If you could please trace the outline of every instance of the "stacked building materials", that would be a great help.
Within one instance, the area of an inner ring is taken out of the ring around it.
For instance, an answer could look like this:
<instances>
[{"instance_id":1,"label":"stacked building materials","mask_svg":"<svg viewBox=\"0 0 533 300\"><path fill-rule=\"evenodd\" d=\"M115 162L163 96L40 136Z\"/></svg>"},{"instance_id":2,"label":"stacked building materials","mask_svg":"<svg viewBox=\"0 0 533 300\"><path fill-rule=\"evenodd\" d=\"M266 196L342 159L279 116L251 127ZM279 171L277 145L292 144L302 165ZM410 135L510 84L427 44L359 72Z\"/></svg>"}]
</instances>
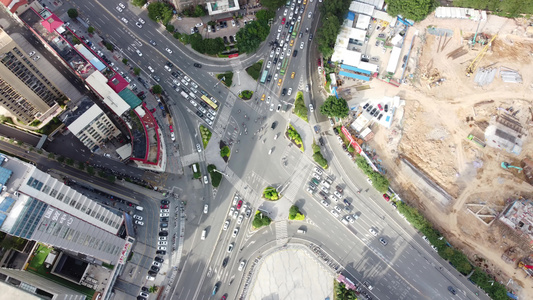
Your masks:
<instances>
[{"instance_id":1,"label":"stacked building materials","mask_svg":"<svg viewBox=\"0 0 533 300\"><path fill-rule=\"evenodd\" d=\"M497 69L493 68L480 68L476 74L474 80L479 86L484 86L489 85L493 81L495 76L497 72Z\"/></svg>"},{"instance_id":2,"label":"stacked building materials","mask_svg":"<svg viewBox=\"0 0 533 300\"><path fill-rule=\"evenodd\" d=\"M502 80L502 81L512 83L522 83L522 78L518 71L505 67L500 67L500 76Z\"/></svg>"}]
</instances>

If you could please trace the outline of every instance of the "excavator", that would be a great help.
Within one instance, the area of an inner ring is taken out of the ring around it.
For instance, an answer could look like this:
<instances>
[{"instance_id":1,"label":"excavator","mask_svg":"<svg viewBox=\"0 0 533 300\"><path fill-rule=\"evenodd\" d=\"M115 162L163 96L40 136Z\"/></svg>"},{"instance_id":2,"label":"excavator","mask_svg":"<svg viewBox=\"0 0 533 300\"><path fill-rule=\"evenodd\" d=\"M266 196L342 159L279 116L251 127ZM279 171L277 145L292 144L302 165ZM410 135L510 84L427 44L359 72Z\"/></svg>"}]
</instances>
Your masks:
<instances>
[{"instance_id":1,"label":"excavator","mask_svg":"<svg viewBox=\"0 0 533 300\"><path fill-rule=\"evenodd\" d=\"M483 48L478 54L467 68L466 71L466 76L470 77L475 71L479 65L479 64L485 55L488 49L492 42L497 36L497 34L495 34L492 38Z\"/></svg>"},{"instance_id":2,"label":"excavator","mask_svg":"<svg viewBox=\"0 0 533 300\"><path fill-rule=\"evenodd\" d=\"M518 172L520 172L524 169L523 168L511 165L510 164L506 162L502 162L501 165L501 167L505 169L509 169L514 168L518 170Z\"/></svg>"}]
</instances>

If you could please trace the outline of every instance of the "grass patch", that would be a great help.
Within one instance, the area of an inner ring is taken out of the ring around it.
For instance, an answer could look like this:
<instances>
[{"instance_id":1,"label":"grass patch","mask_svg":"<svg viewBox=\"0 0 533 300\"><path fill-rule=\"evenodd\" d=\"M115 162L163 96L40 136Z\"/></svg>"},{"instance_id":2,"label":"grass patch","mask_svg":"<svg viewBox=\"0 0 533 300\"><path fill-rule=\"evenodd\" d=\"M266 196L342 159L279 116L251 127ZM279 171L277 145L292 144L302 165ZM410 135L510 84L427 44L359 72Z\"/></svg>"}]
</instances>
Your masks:
<instances>
[{"instance_id":1,"label":"grass patch","mask_svg":"<svg viewBox=\"0 0 533 300\"><path fill-rule=\"evenodd\" d=\"M86 287L73 283L55 275L51 274L49 270L44 266L44 261L52 249L46 247L42 245L39 245L37 253L31 261L27 269L28 272L36 274L48 279L56 283L86 295L91 300L95 292L95 291Z\"/></svg>"},{"instance_id":2,"label":"grass patch","mask_svg":"<svg viewBox=\"0 0 533 300\"><path fill-rule=\"evenodd\" d=\"M263 192L263 197L269 200L274 201L279 200L279 199L281 196L274 187L266 187Z\"/></svg>"},{"instance_id":3,"label":"grass patch","mask_svg":"<svg viewBox=\"0 0 533 300\"><path fill-rule=\"evenodd\" d=\"M253 79L257 81L259 79L263 61L261 60L246 69L246 71Z\"/></svg>"},{"instance_id":4,"label":"grass patch","mask_svg":"<svg viewBox=\"0 0 533 300\"><path fill-rule=\"evenodd\" d=\"M240 98L244 100L248 100L252 98L253 94L253 92L249 90L246 90L242 91L239 95Z\"/></svg>"},{"instance_id":5,"label":"grass patch","mask_svg":"<svg viewBox=\"0 0 533 300\"><path fill-rule=\"evenodd\" d=\"M257 210L252 223L253 228L258 229L265 226L269 226L272 220L261 212Z\"/></svg>"},{"instance_id":6,"label":"grass patch","mask_svg":"<svg viewBox=\"0 0 533 300\"><path fill-rule=\"evenodd\" d=\"M305 220L305 215L302 214L298 207L299 206L294 205L290 207L289 214L289 220Z\"/></svg>"},{"instance_id":7,"label":"grass patch","mask_svg":"<svg viewBox=\"0 0 533 300\"><path fill-rule=\"evenodd\" d=\"M293 113L305 121L308 122L308 110L305 104L303 96L303 92L299 91L296 96Z\"/></svg>"},{"instance_id":8,"label":"grass patch","mask_svg":"<svg viewBox=\"0 0 533 300\"><path fill-rule=\"evenodd\" d=\"M210 175L211 179L212 186L216 188L217 187L220 185L222 178L222 174L216 171L216 166L212 164L208 165L208 171Z\"/></svg>"},{"instance_id":9,"label":"grass patch","mask_svg":"<svg viewBox=\"0 0 533 300\"><path fill-rule=\"evenodd\" d=\"M201 177L201 173L199 169L199 164L197 163L195 163L190 166L193 171L193 175L194 179L199 179ZM194 171L194 167L192 166L196 166L196 172Z\"/></svg>"},{"instance_id":10,"label":"grass patch","mask_svg":"<svg viewBox=\"0 0 533 300\"><path fill-rule=\"evenodd\" d=\"M314 142L312 145L313 154L313 158L322 168L326 169L329 167L327 161L323 156L321 152L320 146L319 146Z\"/></svg>"},{"instance_id":11,"label":"grass patch","mask_svg":"<svg viewBox=\"0 0 533 300\"><path fill-rule=\"evenodd\" d=\"M289 139L303 152L304 152L303 142L300 135L299 134L293 126L292 124L289 124L289 126L287 129L286 134Z\"/></svg>"},{"instance_id":12,"label":"grass patch","mask_svg":"<svg viewBox=\"0 0 533 300\"><path fill-rule=\"evenodd\" d=\"M232 83L233 73L234 72L230 72L232 71L221 74L218 74L216 75L217 79L222 80L222 81L227 87L231 87ZM222 79L223 78L225 79Z\"/></svg>"},{"instance_id":13,"label":"grass patch","mask_svg":"<svg viewBox=\"0 0 533 300\"><path fill-rule=\"evenodd\" d=\"M201 127L199 127L202 139L203 145L204 150L207 146L210 139L212 135L211 131L206 127L202 125L199 126Z\"/></svg>"}]
</instances>

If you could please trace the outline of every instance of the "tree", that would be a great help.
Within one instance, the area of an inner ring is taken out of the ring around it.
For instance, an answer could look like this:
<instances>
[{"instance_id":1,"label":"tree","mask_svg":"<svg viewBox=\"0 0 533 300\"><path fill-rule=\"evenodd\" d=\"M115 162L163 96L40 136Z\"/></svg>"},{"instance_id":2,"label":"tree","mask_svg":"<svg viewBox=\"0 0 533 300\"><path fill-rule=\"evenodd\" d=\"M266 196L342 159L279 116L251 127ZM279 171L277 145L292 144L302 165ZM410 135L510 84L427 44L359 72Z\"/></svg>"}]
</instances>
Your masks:
<instances>
[{"instance_id":1,"label":"tree","mask_svg":"<svg viewBox=\"0 0 533 300\"><path fill-rule=\"evenodd\" d=\"M327 161L320 152L315 152L313 155L313 159L322 167L325 169L329 168L328 167Z\"/></svg>"},{"instance_id":2,"label":"tree","mask_svg":"<svg viewBox=\"0 0 533 300\"><path fill-rule=\"evenodd\" d=\"M95 32L95 28L91 26L88 27L88 32L89 34L93 34Z\"/></svg>"},{"instance_id":3,"label":"tree","mask_svg":"<svg viewBox=\"0 0 533 300\"><path fill-rule=\"evenodd\" d=\"M248 24L240 29L236 34L237 38L237 45L240 52L249 53L255 52L259 46L261 42L265 40L270 32L270 28L266 20L257 20Z\"/></svg>"},{"instance_id":4,"label":"tree","mask_svg":"<svg viewBox=\"0 0 533 300\"><path fill-rule=\"evenodd\" d=\"M224 146L220 151L221 158L222 157L229 157L230 153L230 148L228 146Z\"/></svg>"},{"instance_id":5,"label":"tree","mask_svg":"<svg viewBox=\"0 0 533 300\"><path fill-rule=\"evenodd\" d=\"M138 75L139 77L141 70L139 67L135 67L134 69L134 73L137 77Z\"/></svg>"},{"instance_id":6,"label":"tree","mask_svg":"<svg viewBox=\"0 0 533 300\"><path fill-rule=\"evenodd\" d=\"M80 44L81 42L79 39L74 37L72 40L72 43L76 45L76 44Z\"/></svg>"},{"instance_id":7,"label":"tree","mask_svg":"<svg viewBox=\"0 0 533 300\"><path fill-rule=\"evenodd\" d=\"M110 42L108 42L105 44L106 48L110 51L113 51L114 49L113 43L112 45Z\"/></svg>"},{"instance_id":8,"label":"tree","mask_svg":"<svg viewBox=\"0 0 533 300\"><path fill-rule=\"evenodd\" d=\"M256 12L256 16L257 20L263 20L267 21L274 18L275 16L275 11L270 9L266 10L263 9Z\"/></svg>"},{"instance_id":9,"label":"tree","mask_svg":"<svg viewBox=\"0 0 533 300\"><path fill-rule=\"evenodd\" d=\"M280 7L284 5L286 2L286 0L262 0L261 3L264 6L270 9L275 11L276 10Z\"/></svg>"},{"instance_id":10,"label":"tree","mask_svg":"<svg viewBox=\"0 0 533 300\"><path fill-rule=\"evenodd\" d=\"M301 212L298 207L299 206L294 205L290 207L289 214L289 220L304 220L305 218L305 217Z\"/></svg>"},{"instance_id":11,"label":"tree","mask_svg":"<svg viewBox=\"0 0 533 300\"><path fill-rule=\"evenodd\" d=\"M171 19L173 15L173 10L168 4L161 2L153 2L149 4L147 8L148 12L148 17L152 20L157 22L161 22L163 25L167 25L168 23Z\"/></svg>"},{"instance_id":12,"label":"tree","mask_svg":"<svg viewBox=\"0 0 533 300\"><path fill-rule=\"evenodd\" d=\"M349 109L346 101L342 98L336 98L336 96L329 96L320 108L320 113L329 117L333 117L344 118L348 116Z\"/></svg>"},{"instance_id":13,"label":"tree","mask_svg":"<svg viewBox=\"0 0 533 300\"><path fill-rule=\"evenodd\" d=\"M175 27L173 25L169 24L166 25L166 30L169 32L173 33L175 31Z\"/></svg>"},{"instance_id":14,"label":"tree","mask_svg":"<svg viewBox=\"0 0 533 300\"><path fill-rule=\"evenodd\" d=\"M203 6L201 5L197 5L194 9L193 16L196 17L201 17L206 15L206 12Z\"/></svg>"},{"instance_id":15,"label":"tree","mask_svg":"<svg viewBox=\"0 0 533 300\"><path fill-rule=\"evenodd\" d=\"M139 7L141 7L146 4L147 0L132 0L132 5Z\"/></svg>"},{"instance_id":16,"label":"tree","mask_svg":"<svg viewBox=\"0 0 533 300\"><path fill-rule=\"evenodd\" d=\"M72 8L68 10L67 13L70 18L73 19L78 17L78 11L74 8Z\"/></svg>"},{"instance_id":17,"label":"tree","mask_svg":"<svg viewBox=\"0 0 533 300\"><path fill-rule=\"evenodd\" d=\"M275 188L273 187L266 187L263 193L263 197L270 200L279 200L279 195Z\"/></svg>"},{"instance_id":18,"label":"tree","mask_svg":"<svg viewBox=\"0 0 533 300\"><path fill-rule=\"evenodd\" d=\"M162 87L159 85L156 85L152 86L152 92L155 94L160 95L162 92Z\"/></svg>"},{"instance_id":19,"label":"tree","mask_svg":"<svg viewBox=\"0 0 533 300\"><path fill-rule=\"evenodd\" d=\"M385 2L389 5L387 10L388 14L394 17L400 15L407 19L411 19L418 22L423 20L440 4L435 0L386 0Z\"/></svg>"},{"instance_id":20,"label":"tree","mask_svg":"<svg viewBox=\"0 0 533 300\"><path fill-rule=\"evenodd\" d=\"M324 18L322 18L322 23L320 27L317 31L318 45L319 50L325 58L331 57L333 53L333 49L335 45L337 36L340 31L340 25L339 18L333 14L329 14Z\"/></svg>"},{"instance_id":21,"label":"tree","mask_svg":"<svg viewBox=\"0 0 533 300\"><path fill-rule=\"evenodd\" d=\"M255 214L252 224L254 228L261 228L261 227L270 225L271 221L271 219L260 212L259 212Z\"/></svg>"},{"instance_id":22,"label":"tree","mask_svg":"<svg viewBox=\"0 0 533 300\"><path fill-rule=\"evenodd\" d=\"M123 57L122 61L126 66L128 63L128 59L124 58Z\"/></svg>"}]
</instances>

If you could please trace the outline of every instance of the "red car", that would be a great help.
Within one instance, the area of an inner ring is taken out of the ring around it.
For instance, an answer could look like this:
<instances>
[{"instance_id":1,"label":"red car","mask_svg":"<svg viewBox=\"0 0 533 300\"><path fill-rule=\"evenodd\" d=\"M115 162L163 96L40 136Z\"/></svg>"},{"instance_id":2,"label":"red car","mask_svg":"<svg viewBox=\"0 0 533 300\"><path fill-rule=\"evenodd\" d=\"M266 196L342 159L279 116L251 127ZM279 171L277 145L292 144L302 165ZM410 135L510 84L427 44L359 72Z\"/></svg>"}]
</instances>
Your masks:
<instances>
[{"instance_id":1,"label":"red car","mask_svg":"<svg viewBox=\"0 0 533 300\"><path fill-rule=\"evenodd\" d=\"M387 194L383 194L383 198L388 202L390 199L389 195Z\"/></svg>"},{"instance_id":2,"label":"red car","mask_svg":"<svg viewBox=\"0 0 533 300\"><path fill-rule=\"evenodd\" d=\"M281 25L282 24L283 26L286 22L286 18L283 18L282 21Z\"/></svg>"},{"instance_id":3,"label":"red car","mask_svg":"<svg viewBox=\"0 0 533 300\"><path fill-rule=\"evenodd\" d=\"M227 298L227 296L226 295L222 295L224 296L220 299L222 300L226 300Z\"/></svg>"},{"instance_id":4,"label":"red car","mask_svg":"<svg viewBox=\"0 0 533 300\"><path fill-rule=\"evenodd\" d=\"M382 105L380 104L378 104L378 107L381 112L383 109Z\"/></svg>"},{"instance_id":5,"label":"red car","mask_svg":"<svg viewBox=\"0 0 533 300\"><path fill-rule=\"evenodd\" d=\"M173 133L173 128L171 124L169 127L171 133L172 131Z\"/></svg>"},{"instance_id":6,"label":"red car","mask_svg":"<svg viewBox=\"0 0 533 300\"><path fill-rule=\"evenodd\" d=\"M237 209L240 209L242 206L243 201L241 200L240 199L237 205Z\"/></svg>"},{"instance_id":7,"label":"red car","mask_svg":"<svg viewBox=\"0 0 533 300\"><path fill-rule=\"evenodd\" d=\"M167 205L161 205L160 208L163 209L167 209L170 207Z\"/></svg>"}]
</instances>

